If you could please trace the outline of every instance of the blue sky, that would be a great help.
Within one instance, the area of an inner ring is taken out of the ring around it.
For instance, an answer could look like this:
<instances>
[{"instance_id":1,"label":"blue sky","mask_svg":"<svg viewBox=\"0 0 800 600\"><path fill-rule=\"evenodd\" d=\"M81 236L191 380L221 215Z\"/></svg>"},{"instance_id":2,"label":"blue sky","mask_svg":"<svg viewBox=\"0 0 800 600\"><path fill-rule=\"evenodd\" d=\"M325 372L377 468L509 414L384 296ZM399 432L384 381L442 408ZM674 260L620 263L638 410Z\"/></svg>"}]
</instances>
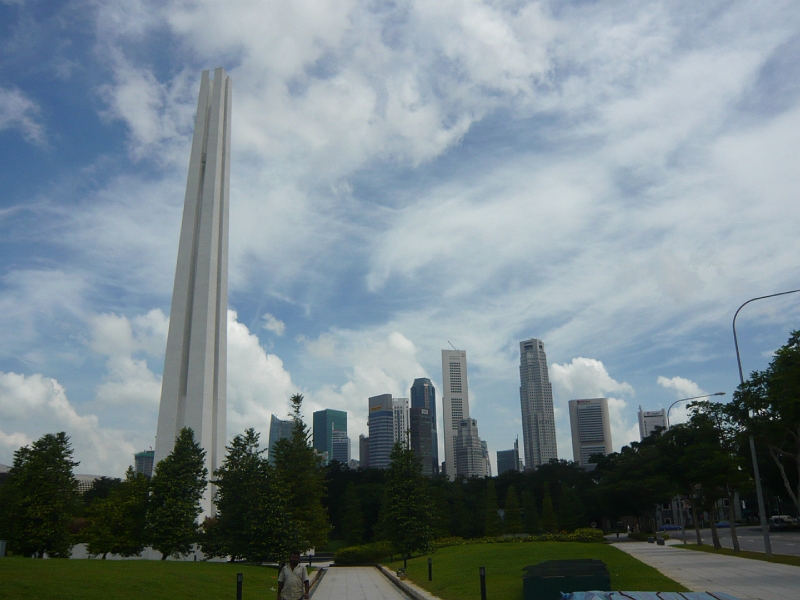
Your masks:
<instances>
[{"instance_id":1,"label":"blue sky","mask_svg":"<svg viewBox=\"0 0 800 600\"><path fill-rule=\"evenodd\" d=\"M251 426L267 434L270 413L286 414L291 392L305 393L308 412L325 406L349 411L351 436L366 432L366 398L383 392L405 397L414 377L430 376L441 392L440 350L452 343L468 353L472 415L492 452L509 448L520 431L518 341L533 336L545 341L555 393L559 456L571 459L566 401L581 397L610 396L615 448L636 438L636 409L658 409L683 396L734 390L738 380L730 324L735 309L747 298L800 287L797 191L800 180L800 9L795 2L585 2L443 1L147 2L0 0L0 462L10 464L15 449L49 431L65 430L73 437L80 471L121 476L133 453L153 443L190 139L201 70L223 65L234 83L231 188L229 370L229 436ZM800 294L750 305L739 318L745 371L762 368L800 321Z\"/></svg>"}]
</instances>

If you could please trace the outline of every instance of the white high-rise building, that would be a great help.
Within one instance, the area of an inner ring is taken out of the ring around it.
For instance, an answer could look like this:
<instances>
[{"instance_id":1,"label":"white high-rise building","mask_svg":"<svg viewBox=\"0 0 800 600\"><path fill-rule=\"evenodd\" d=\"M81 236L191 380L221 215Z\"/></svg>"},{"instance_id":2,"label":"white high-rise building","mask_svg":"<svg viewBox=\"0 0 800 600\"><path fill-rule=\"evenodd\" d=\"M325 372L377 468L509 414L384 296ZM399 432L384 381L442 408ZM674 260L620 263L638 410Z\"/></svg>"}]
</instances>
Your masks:
<instances>
[{"instance_id":1,"label":"white high-rise building","mask_svg":"<svg viewBox=\"0 0 800 600\"><path fill-rule=\"evenodd\" d=\"M592 455L599 454L606 456L613 451L607 398L596 398L594 399L578 399L569 401L569 409L574 461L582 466L589 464L589 459Z\"/></svg>"},{"instance_id":2,"label":"white high-rise building","mask_svg":"<svg viewBox=\"0 0 800 600\"><path fill-rule=\"evenodd\" d=\"M172 452L176 438L184 427L192 428L196 442L206 451L205 464L210 476L223 462L227 438L226 423L227 308L228 302L228 236L231 98L232 84L222 68L217 68L212 82L209 71L204 71L202 75L188 174L171 309L158 420L154 461L156 465ZM203 514L212 515L213 486L209 486L202 501Z\"/></svg>"},{"instance_id":3,"label":"white high-rise building","mask_svg":"<svg viewBox=\"0 0 800 600\"><path fill-rule=\"evenodd\" d=\"M462 350L442 350L442 379L443 383L442 404L442 414L444 429L444 438L445 468L447 476L451 481L455 479L456 471L455 440L461 421L469 418L469 402L466 352Z\"/></svg>"},{"instance_id":4,"label":"white high-rise building","mask_svg":"<svg viewBox=\"0 0 800 600\"><path fill-rule=\"evenodd\" d=\"M658 411L643 411L641 406L639 406L638 417L639 422L640 440L643 440L655 431L658 426L664 429L667 429L666 410L662 409Z\"/></svg>"},{"instance_id":5,"label":"white high-rise building","mask_svg":"<svg viewBox=\"0 0 800 600\"><path fill-rule=\"evenodd\" d=\"M490 468L488 464L488 451L485 444L479 437L476 419L467 418L460 421L457 433L454 439L455 461L455 475L466 478L490 476Z\"/></svg>"},{"instance_id":6,"label":"white high-rise building","mask_svg":"<svg viewBox=\"0 0 800 600\"><path fill-rule=\"evenodd\" d=\"M392 405L394 416L394 442L399 441L408 446L409 444L410 418L410 402L408 398L392 398Z\"/></svg>"},{"instance_id":7,"label":"white high-rise building","mask_svg":"<svg viewBox=\"0 0 800 600\"><path fill-rule=\"evenodd\" d=\"M526 468L531 469L558 458L555 428L552 388L549 379L546 356L543 341L534 338L520 342L520 396L525 464Z\"/></svg>"}]
</instances>

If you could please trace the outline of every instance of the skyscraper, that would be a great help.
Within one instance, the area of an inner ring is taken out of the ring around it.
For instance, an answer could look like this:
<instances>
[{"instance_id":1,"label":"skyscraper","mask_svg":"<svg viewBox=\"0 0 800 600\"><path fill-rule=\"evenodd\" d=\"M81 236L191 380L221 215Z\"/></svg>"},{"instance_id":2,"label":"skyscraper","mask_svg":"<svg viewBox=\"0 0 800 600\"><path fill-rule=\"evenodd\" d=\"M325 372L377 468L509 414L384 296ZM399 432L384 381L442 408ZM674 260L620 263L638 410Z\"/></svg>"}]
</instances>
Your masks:
<instances>
[{"instance_id":1,"label":"skyscraper","mask_svg":"<svg viewBox=\"0 0 800 600\"><path fill-rule=\"evenodd\" d=\"M429 476L434 475L431 453L432 446L431 441L432 432L430 411L426 408L412 406L409 411L410 421L410 446L420 460L423 474Z\"/></svg>"},{"instance_id":2,"label":"skyscraper","mask_svg":"<svg viewBox=\"0 0 800 600\"><path fill-rule=\"evenodd\" d=\"M505 472L511 471L515 472L521 470L520 466L521 460L520 462L518 439L515 440L513 450L497 451L497 474L501 475Z\"/></svg>"},{"instance_id":3,"label":"skyscraper","mask_svg":"<svg viewBox=\"0 0 800 600\"><path fill-rule=\"evenodd\" d=\"M369 453L369 437L362 434L359 434L359 468L370 468Z\"/></svg>"},{"instance_id":4,"label":"skyscraper","mask_svg":"<svg viewBox=\"0 0 800 600\"><path fill-rule=\"evenodd\" d=\"M461 420L454 440L455 460L455 475L466 478L477 477L485 477L489 471L487 467L487 451L483 445L478 433L477 420L469 418Z\"/></svg>"},{"instance_id":5,"label":"skyscraper","mask_svg":"<svg viewBox=\"0 0 800 600\"><path fill-rule=\"evenodd\" d=\"M607 398L596 398L594 399L578 399L569 401L569 410L574 461L582 466L589 464L589 460L592 455L599 454L606 456L613 451Z\"/></svg>"},{"instance_id":6,"label":"skyscraper","mask_svg":"<svg viewBox=\"0 0 800 600\"><path fill-rule=\"evenodd\" d=\"M274 459L273 448L276 442L281 439L287 439L291 437L294 422L291 419L287 420L282 420L272 413L271 418L268 445L268 459L271 464L274 464Z\"/></svg>"},{"instance_id":7,"label":"skyscraper","mask_svg":"<svg viewBox=\"0 0 800 600\"><path fill-rule=\"evenodd\" d=\"M314 449L324 456L326 463L333 459L333 431L338 431L343 432L346 438L347 432L347 414L345 411L330 409L324 409L313 413L313 445Z\"/></svg>"},{"instance_id":8,"label":"skyscraper","mask_svg":"<svg viewBox=\"0 0 800 600\"><path fill-rule=\"evenodd\" d=\"M394 412L391 394L384 394L369 398L369 419L368 423L369 433L369 467L383 469L387 468L390 462L390 454L395 440Z\"/></svg>"},{"instance_id":9,"label":"skyscraper","mask_svg":"<svg viewBox=\"0 0 800 600\"><path fill-rule=\"evenodd\" d=\"M156 465L172 452L176 438L184 427L192 428L196 442L206 451L205 465L210 475L223 463L227 438L226 425L228 217L229 191L231 96L232 84L222 68L217 68L212 82L208 70L202 74L188 174L165 357L154 460ZM213 484L205 492L201 505L206 516L212 514Z\"/></svg>"},{"instance_id":10,"label":"skyscraper","mask_svg":"<svg viewBox=\"0 0 800 600\"><path fill-rule=\"evenodd\" d=\"M639 422L640 440L643 440L656 430L659 427L667 429L666 410L662 409L658 411L643 411L641 406L639 406L638 417Z\"/></svg>"},{"instance_id":11,"label":"skyscraper","mask_svg":"<svg viewBox=\"0 0 800 600\"><path fill-rule=\"evenodd\" d=\"M134 470L135 472L144 474L148 479L152 477L154 462L154 450L146 450L135 454L134 455L135 461Z\"/></svg>"},{"instance_id":12,"label":"skyscraper","mask_svg":"<svg viewBox=\"0 0 800 600\"><path fill-rule=\"evenodd\" d=\"M334 430L332 432L332 452L330 460L334 461L334 460L345 465L349 464L351 456L351 441L346 432Z\"/></svg>"},{"instance_id":13,"label":"skyscraper","mask_svg":"<svg viewBox=\"0 0 800 600\"><path fill-rule=\"evenodd\" d=\"M405 445L409 445L409 437L410 421L409 412L410 404L408 398L392 398L392 404L394 415L394 434L393 441L399 441Z\"/></svg>"},{"instance_id":14,"label":"skyscraper","mask_svg":"<svg viewBox=\"0 0 800 600\"><path fill-rule=\"evenodd\" d=\"M438 440L436 410L436 397L435 388L429 378L416 378L411 388L411 408L426 408L430 416L431 426L431 448L430 455L432 464L431 471L433 475L438 474L439 468Z\"/></svg>"},{"instance_id":15,"label":"skyscraper","mask_svg":"<svg viewBox=\"0 0 800 600\"><path fill-rule=\"evenodd\" d=\"M531 469L558 457L556 440L552 390L549 380L546 356L543 341L534 338L520 342L520 394L525 462L526 468Z\"/></svg>"},{"instance_id":16,"label":"skyscraper","mask_svg":"<svg viewBox=\"0 0 800 600\"><path fill-rule=\"evenodd\" d=\"M443 410L445 462L445 468L447 476L451 481L455 479L456 473L455 438L458 432L461 421L469 418L469 402L466 351L461 350L442 350Z\"/></svg>"}]
</instances>

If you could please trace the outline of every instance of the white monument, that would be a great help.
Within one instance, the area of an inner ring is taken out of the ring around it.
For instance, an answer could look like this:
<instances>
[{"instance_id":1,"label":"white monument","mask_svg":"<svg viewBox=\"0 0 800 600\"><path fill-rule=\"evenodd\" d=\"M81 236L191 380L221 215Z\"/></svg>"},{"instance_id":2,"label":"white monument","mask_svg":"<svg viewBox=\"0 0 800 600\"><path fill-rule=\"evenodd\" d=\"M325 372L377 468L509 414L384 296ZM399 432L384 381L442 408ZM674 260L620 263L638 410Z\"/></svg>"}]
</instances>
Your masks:
<instances>
[{"instance_id":1,"label":"white monument","mask_svg":"<svg viewBox=\"0 0 800 600\"><path fill-rule=\"evenodd\" d=\"M210 476L224 460L226 437L227 298L229 174L230 153L231 81L222 68L216 68L212 82L209 71L203 71L194 131L178 254L163 377L154 460L156 464L172 452L177 435L183 427L192 428L197 441L206 452L206 465ZM213 490L208 489L203 500L204 514L211 514Z\"/></svg>"}]
</instances>

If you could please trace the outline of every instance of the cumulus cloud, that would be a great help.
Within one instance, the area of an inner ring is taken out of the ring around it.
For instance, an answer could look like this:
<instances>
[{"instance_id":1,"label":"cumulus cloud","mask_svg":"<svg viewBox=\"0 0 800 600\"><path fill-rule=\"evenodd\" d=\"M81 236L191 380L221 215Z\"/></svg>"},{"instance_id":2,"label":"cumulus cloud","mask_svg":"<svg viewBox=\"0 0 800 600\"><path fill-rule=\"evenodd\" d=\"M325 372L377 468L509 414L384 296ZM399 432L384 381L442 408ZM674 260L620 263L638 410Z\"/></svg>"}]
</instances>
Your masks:
<instances>
[{"instance_id":1,"label":"cumulus cloud","mask_svg":"<svg viewBox=\"0 0 800 600\"><path fill-rule=\"evenodd\" d=\"M568 456L569 452L564 450L571 448L571 433L569 433L568 413L568 400L581 399L607 397L611 423L613 447L617 450L632 441L638 441L638 426L625 399L609 396L613 394L633 395L634 389L626 382L619 382L612 378L601 361L589 358L576 357L570 363L560 364L553 363L550 367L550 376L554 389L554 394L561 404L559 413L564 415L561 425L559 445L561 446L561 456Z\"/></svg>"},{"instance_id":2,"label":"cumulus cloud","mask_svg":"<svg viewBox=\"0 0 800 600\"><path fill-rule=\"evenodd\" d=\"M676 399L690 398L707 394L697 383L688 379L678 376L670 378L659 376L656 382L661 387L674 392ZM679 403L670 410L669 417L670 424L674 424L684 422L688 420L687 403Z\"/></svg>"},{"instance_id":3,"label":"cumulus cloud","mask_svg":"<svg viewBox=\"0 0 800 600\"><path fill-rule=\"evenodd\" d=\"M68 399L64 388L54 379L38 374L27 376L21 374L0 372L0 461L11 465L13 453L21 445L29 443L47 433L64 431L70 436L75 452L75 459L81 462L76 472L120 476L132 462L135 449L144 441L131 432L101 428L97 415L91 414L80 414Z\"/></svg>"},{"instance_id":4,"label":"cumulus cloud","mask_svg":"<svg viewBox=\"0 0 800 600\"><path fill-rule=\"evenodd\" d=\"M45 130L40 118L41 108L17 88L0 88L0 131L7 129L15 129L19 131L25 140L32 144L41 145L46 143Z\"/></svg>"},{"instance_id":5,"label":"cumulus cloud","mask_svg":"<svg viewBox=\"0 0 800 600\"><path fill-rule=\"evenodd\" d=\"M269 313L265 313L262 317L264 322L262 325L263 328L276 334L276 335L281 336L285 333L286 326L284 322L277 318L273 315Z\"/></svg>"}]
</instances>

